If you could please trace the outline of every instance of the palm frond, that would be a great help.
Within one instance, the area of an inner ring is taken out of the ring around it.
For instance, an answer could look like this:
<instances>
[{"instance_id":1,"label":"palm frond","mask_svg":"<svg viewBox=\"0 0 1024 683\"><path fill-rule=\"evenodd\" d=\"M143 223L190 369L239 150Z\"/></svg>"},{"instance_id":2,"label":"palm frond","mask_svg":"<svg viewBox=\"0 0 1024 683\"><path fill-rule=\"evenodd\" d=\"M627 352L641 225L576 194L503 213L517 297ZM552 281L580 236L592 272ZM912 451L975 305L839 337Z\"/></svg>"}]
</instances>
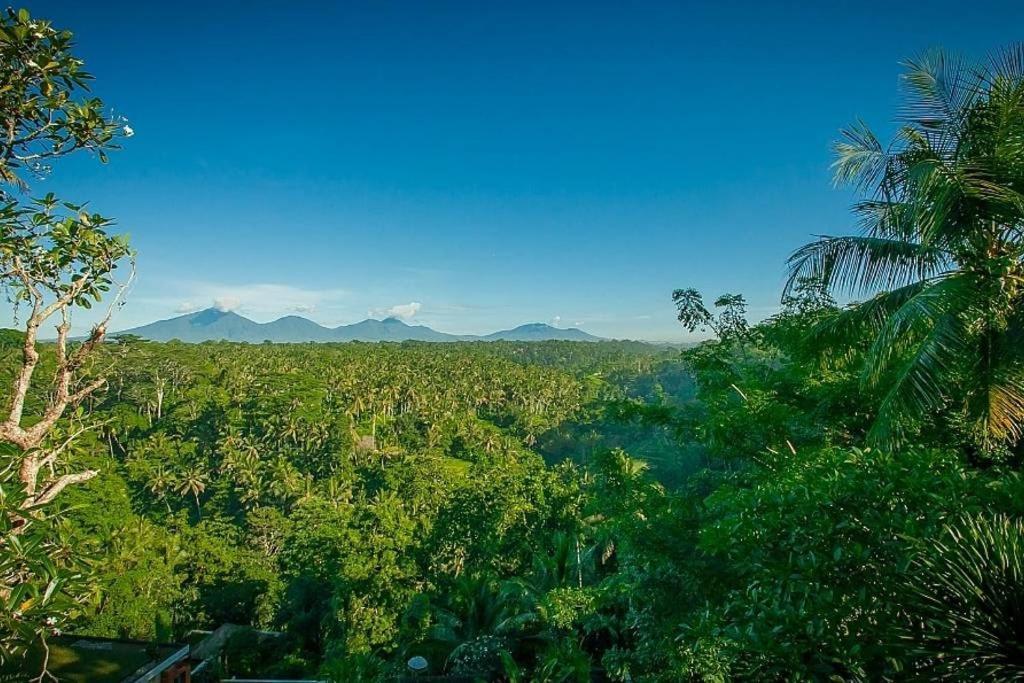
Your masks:
<instances>
[{"instance_id":1,"label":"palm frond","mask_svg":"<svg viewBox=\"0 0 1024 683\"><path fill-rule=\"evenodd\" d=\"M982 201L988 204L989 213L995 218L1001 215L1007 215L1024 216L1024 195L1013 187L999 181L995 179L995 174L992 169L976 164L971 164L964 167L961 171L961 184L968 196ZM1024 151L1024 135L1018 142Z\"/></svg>"},{"instance_id":2,"label":"palm frond","mask_svg":"<svg viewBox=\"0 0 1024 683\"><path fill-rule=\"evenodd\" d=\"M1021 84L1024 80L1024 43L1015 43L989 55L988 63L982 74L985 83L990 87L997 86L1000 82Z\"/></svg>"},{"instance_id":3,"label":"palm frond","mask_svg":"<svg viewBox=\"0 0 1024 683\"><path fill-rule=\"evenodd\" d=\"M938 275L948 260L946 254L940 249L905 240L866 236L823 236L794 252L788 260L789 276L783 293L788 296L799 279L805 277L821 280L829 289L852 294L874 293L882 290L900 287Z\"/></svg>"},{"instance_id":4,"label":"palm frond","mask_svg":"<svg viewBox=\"0 0 1024 683\"><path fill-rule=\"evenodd\" d=\"M906 182L909 187L908 198L915 233L921 243L939 247L954 243L960 235L957 226L951 219L957 215L957 209L966 193L961 176L930 152L922 152L917 159L907 165Z\"/></svg>"},{"instance_id":5,"label":"palm frond","mask_svg":"<svg viewBox=\"0 0 1024 683\"><path fill-rule=\"evenodd\" d=\"M877 138L864 122L858 120L850 128L841 130L841 139L833 144L835 159L832 164L835 185L853 184L858 190L863 191L876 185L884 175L888 164L888 155Z\"/></svg>"},{"instance_id":6,"label":"palm frond","mask_svg":"<svg viewBox=\"0 0 1024 683\"><path fill-rule=\"evenodd\" d=\"M979 74L963 59L940 50L929 50L903 64L905 70L902 79L908 91L908 97L901 112L900 118L927 131L942 131L956 128L961 124L969 109L982 92L982 80Z\"/></svg>"},{"instance_id":7,"label":"palm frond","mask_svg":"<svg viewBox=\"0 0 1024 683\"><path fill-rule=\"evenodd\" d=\"M943 323L949 324L949 319L959 317L974 303L972 282L964 276L952 276L929 283L913 296L906 299L903 304L889 315L876 333L866 359L865 382L875 385L890 368L892 362L902 358Z\"/></svg>"},{"instance_id":8,"label":"palm frond","mask_svg":"<svg viewBox=\"0 0 1024 683\"><path fill-rule=\"evenodd\" d=\"M1018 441L1024 434L1024 354L1024 310L1019 299L1007 319L1005 328L1001 334L985 336L984 351L972 369L978 377L976 384L982 388L975 402L979 404L970 412L979 416L980 432L986 439L1004 443Z\"/></svg>"},{"instance_id":9,"label":"palm frond","mask_svg":"<svg viewBox=\"0 0 1024 683\"><path fill-rule=\"evenodd\" d=\"M904 440L907 422L914 422L935 411L949 399L955 370L969 357L970 332L967 328L964 312L972 303L970 282L964 277L951 277L929 287L909 300L888 320L872 346L865 364L866 382L877 386L884 378L889 386L868 436L871 442L889 446L898 445ZM888 371L896 360L900 363L892 377Z\"/></svg>"},{"instance_id":10,"label":"palm frond","mask_svg":"<svg viewBox=\"0 0 1024 683\"><path fill-rule=\"evenodd\" d=\"M943 400L948 394L944 370L955 357L955 352L944 344L942 328L937 326L935 330L919 343L916 352L904 364L882 402L868 434L868 442L890 448L904 444L908 433L908 423L917 424L922 417L939 409L943 404Z\"/></svg>"},{"instance_id":11,"label":"palm frond","mask_svg":"<svg viewBox=\"0 0 1024 683\"><path fill-rule=\"evenodd\" d=\"M1018 440L1022 435L1022 425L1024 425L1024 368L1017 366L1001 369L995 373L986 389L986 411L983 415L983 433L1003 442Z\"/></svg>"},{"instance_id":12,"label":"palm frond","mask_svg":"<svg viewBox=\"0 0 1024 683\"><path fill-rule=\"evenodd\" d=\"M849 347L851 341L860 337L877 335L888 319L910 299L915 296L927 286L928 281L919 281L896 289L880 293L865 301L848 306L822 319L811 328L808 337L816 343L826 348L842 348Z\"/></svg>"},{"instance_id":13,"label":"palm frond","mask_svg":"<svg viewBox=\"0 0 1024 683\"><path fill-rule=\"evenodd\" d=\"M857 218L861 233L867 236L881 238L907 240L913 240L915 234L914 229L912 206L902 201L887 199L867 199L855 203L852 209Z\"/></svg>"}]
</instances>

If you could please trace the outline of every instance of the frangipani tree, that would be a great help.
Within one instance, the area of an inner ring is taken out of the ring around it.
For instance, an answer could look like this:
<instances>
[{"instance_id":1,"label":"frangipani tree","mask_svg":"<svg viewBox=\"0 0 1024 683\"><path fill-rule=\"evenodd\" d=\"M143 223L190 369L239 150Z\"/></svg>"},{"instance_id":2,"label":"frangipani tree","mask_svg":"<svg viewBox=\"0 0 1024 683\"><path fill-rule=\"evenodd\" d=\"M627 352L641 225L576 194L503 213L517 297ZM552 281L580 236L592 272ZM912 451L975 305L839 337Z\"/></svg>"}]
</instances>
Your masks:
<instances>
[{"instance_id":1,"label":"frangipani tree","mask_svg":"<svg viewBox=\"0 0 1024 683\"><path fill-rule=\"evenodd\" d=\"M22 454L18 477L26 492L26 508L50 503L66 486L92 478L94 471L75 472L44 478L70 443L70 439L56 446L47 445L47 437L68 408L76 406L105 383L102 377L80 380L80 369L105 334L106 324L126 284L122 284L106 314L82 343L70 343L72 311L77 307L89 308L114 286L113 274L120 261L131 255L125 238L107 235L103 230L111 221L73 205L61 205L52 194L25 208L13 203L0 208L0 282L18 311L26 309L21 364L12 386L8 409L0 426L0 440L15 447ZM55 322L55 367L51 391L41 414L26 420L26 402L40 358L37 339L46 322Z\"/></svg>"},{"instance_id":2,"label":"frangipani tree","mask_svg":"<svg viewBox=\"0 0 1024 683\"><path fill-rule=\"evenodd\" d=\"M119 137L133 133L122 121L105 113L101 100L85 96L91 76L82 69L83 62L71 53L71 33L54 29L48 22L33 20L27 11L8 10L0 22L0 215L0 283L24 324L22 359L0 427L0 441L12 445L23 454L18 477L26 489L26 507L48 503L67 485L90 478L94 472L69 473L49 481L40 481L40 473L53 466L66 444L44 449L45 442L57 420L103 384L102 377L80 382L80 371L86 359L103 337L110 316L131 278L132 268L119 286L113 277L118 267L133 260L126 238L106 233L112 221L79 205L59 201L52 193L40 199L26 200L23 195L31 179L46 176L53 160L81 150L93 151L102 162ZM40 415L25 416L26 401L39 363L38 338L48 323L54 324L56 338L53 389ZM105 315L82 343L71 343L71 316L76 308L90 308L115 286L119 287Z\"/></svg>"},{"instance_id":3,"label":"frangipani tree","mask_svg":"<svg viewBox=\"0 0 1024 683\"><path fill-rule=\"evenodd\" d=\"M132 253L125 238L108 234L112 221L80 205L60 201L53 193L34 200L27 197L31 182L49 174L52 161L79 151L93 152L103 162L119 138L133 134L123 121L105 112L103 102L88 95L89 75L71 51L71 34L31 17L25 10L0 13L0 284L23 327L21 355L7 401L0 414L0 662L20 652L33 636L58 629L73 600L66 588L74 572L65 554L54 556L55 534L42 510L67 487L96 476L93 470L69 471L62 458L84 429L81 425L56 427L64 416L102 386L105 380L88 371L87 362L106 333L106 326L134 272ZM92 307L110 293L106 312L83 340L73 340L71 323L74 310ZM37 372L44 354L53 369L48 382L40 383ZM56 339L41 352L39 336L50 334ZM118 283L114 274L126 265L127 274Z\"/></svg>"},{"instance_id":4,"label":"frangipani tree","mask_svg":"<svg viewBox=\"0 0 1024 683\"><path fill-rule=\"evenodd\" d=\"M869 339L864 366L864 383L881 392L882 400L870 437L883 444L900 443L923 417L947 410L967 422L974 440L983 449L1016 444L1024 430L1024 46L1016 46L1000 52L983 64L970 63L936 51L907 63L903 80L909 93L895 140L886 146L862 123L848 129L836 146L835 176L838 183L854 185L866 197L854 206L862 227L861 235L820 238L796 251L790 259L790 287L806 277L822 280L835 294L870 298L846 308L816 329L818 334L848 349L854 339Z\"/></svg>"}]
</instances>

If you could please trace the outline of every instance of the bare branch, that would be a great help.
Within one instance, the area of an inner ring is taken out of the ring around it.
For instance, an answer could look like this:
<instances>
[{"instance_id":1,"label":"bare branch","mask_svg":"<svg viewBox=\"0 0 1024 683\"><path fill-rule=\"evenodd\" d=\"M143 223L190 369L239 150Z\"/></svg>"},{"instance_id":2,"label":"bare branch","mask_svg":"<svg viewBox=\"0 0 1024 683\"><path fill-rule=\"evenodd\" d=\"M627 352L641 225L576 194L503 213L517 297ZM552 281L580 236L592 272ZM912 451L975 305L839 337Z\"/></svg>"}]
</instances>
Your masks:
<instances>
[{"instance_id":1,"label":"bare branch","mask_svg":"<svg viewBox=\"0 0 1024 683\"><path fill-rule=\"evenodd\" d=\"M39 473L46 467L53 467L58 457L64 453L76 439L84 433L110 423L110 419L101 422L83 426L72 433L57 447L45 453L34 453L26 455L22 462L19 472L19 478L25 486L26 493L29 497L34 495L38 486Z\"/></svg>"},{"instance_id":2,"label":"bare branch","mask_svg":"<svg viewBox=\"0 0 1024 683\"><path fill-rule=\"evenodd\" d=\"M27 499L21 508L35 507L44 505L50 502L62 491L69 485L85 482L95 477L99 473L98 470L86 470L82 472L63 475L49 485L36 497Z\"/></svg>"},{"instance_id":3,"label":"bare branch","mask_svg":"<svg viewBox=\"0 0 1024 683\"><path fill-rule=\"evenodd\" d=\"M24 344L22 369L14 383L11 411L6 421L0 424L0 438L26 451L36 448L68 408L76 406L106 383L104 378L94 379L76 391L70 390L75 374L85 360L104 339L107 325L115 310L123 305L124 296L134 281L135 273L135 260L131 257L129 277L119 287L104 316L83 343L69 355L67 349L67 341L70 330L70 309L75 296L66 295L58 301L67 301L60 309L62 320L57 329L56 352L57 364L54 379L54 390L41 420L26 429L21 427L24 403L39 356L36 347L39 321L44 319L52 305L41 311L38 302L34 306L32 315L26 326L26 336ZM22 481L27 487L34 481L39 469L28 456L24 464ZM72 290L79 293L83 286L76 286Z\"/></svg>"}]
</instances>

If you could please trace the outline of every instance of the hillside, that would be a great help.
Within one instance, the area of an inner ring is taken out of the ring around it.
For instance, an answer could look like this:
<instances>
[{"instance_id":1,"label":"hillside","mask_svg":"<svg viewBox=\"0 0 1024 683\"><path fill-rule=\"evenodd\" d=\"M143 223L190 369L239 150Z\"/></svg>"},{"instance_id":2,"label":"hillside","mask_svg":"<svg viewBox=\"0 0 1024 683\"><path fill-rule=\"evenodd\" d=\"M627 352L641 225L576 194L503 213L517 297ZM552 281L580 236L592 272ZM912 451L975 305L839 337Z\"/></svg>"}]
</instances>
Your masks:
<instances>
[{"instance_id":1,"label":"hillside","mask_svg":"<svg viewBox=\"0 0 1024 683\"><path fill-rule=\"evenodd\" d=\"M482 337L483 340L490 341L502 340L509 341L548 341L552 340L571 341L600 341L600 338L585 332L577 328L558 328L542 323L529 323L514 328L493 333Z\"/></svg>"}]
</instances>

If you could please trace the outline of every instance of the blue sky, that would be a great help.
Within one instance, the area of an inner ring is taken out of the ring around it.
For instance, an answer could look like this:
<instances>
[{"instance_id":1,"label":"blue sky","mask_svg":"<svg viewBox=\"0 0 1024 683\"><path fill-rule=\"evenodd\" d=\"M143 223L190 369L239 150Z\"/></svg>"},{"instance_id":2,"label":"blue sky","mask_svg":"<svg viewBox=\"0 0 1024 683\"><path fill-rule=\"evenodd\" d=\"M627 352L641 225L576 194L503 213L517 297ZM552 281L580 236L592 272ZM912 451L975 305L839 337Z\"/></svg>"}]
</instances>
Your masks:
<instances>
[{"instance_id":1,"label":"blue sky","mask_svg":"<svg viewBox=\"0 0 1024 683\"><path fill-rule=\"evenodd\" d=\"M899 99L900 60L937 45L974 56L1023 38L1024 2L1004 2L858 3L383 2L28 2L32 13L76 32L79 54L97 78L94 91L129 120L136 134L106 167L86 158L65 161L35 192L52 190L117 218L139 252L139 278L114 327L125 328L216 303L262 322L296 312L331 326L394 313L447 332L480 333L535 320L576 326L602 336L668 340L687 338L674 319L670 293L675 287L696 286L711 298L724 291L745 293L754 318L768 315L777 305L786 255L814 234L848 232L850 193L830 187L829 146L840 128L860 116L880 132L891 131Z\"/></svg>"}]
</instances>

